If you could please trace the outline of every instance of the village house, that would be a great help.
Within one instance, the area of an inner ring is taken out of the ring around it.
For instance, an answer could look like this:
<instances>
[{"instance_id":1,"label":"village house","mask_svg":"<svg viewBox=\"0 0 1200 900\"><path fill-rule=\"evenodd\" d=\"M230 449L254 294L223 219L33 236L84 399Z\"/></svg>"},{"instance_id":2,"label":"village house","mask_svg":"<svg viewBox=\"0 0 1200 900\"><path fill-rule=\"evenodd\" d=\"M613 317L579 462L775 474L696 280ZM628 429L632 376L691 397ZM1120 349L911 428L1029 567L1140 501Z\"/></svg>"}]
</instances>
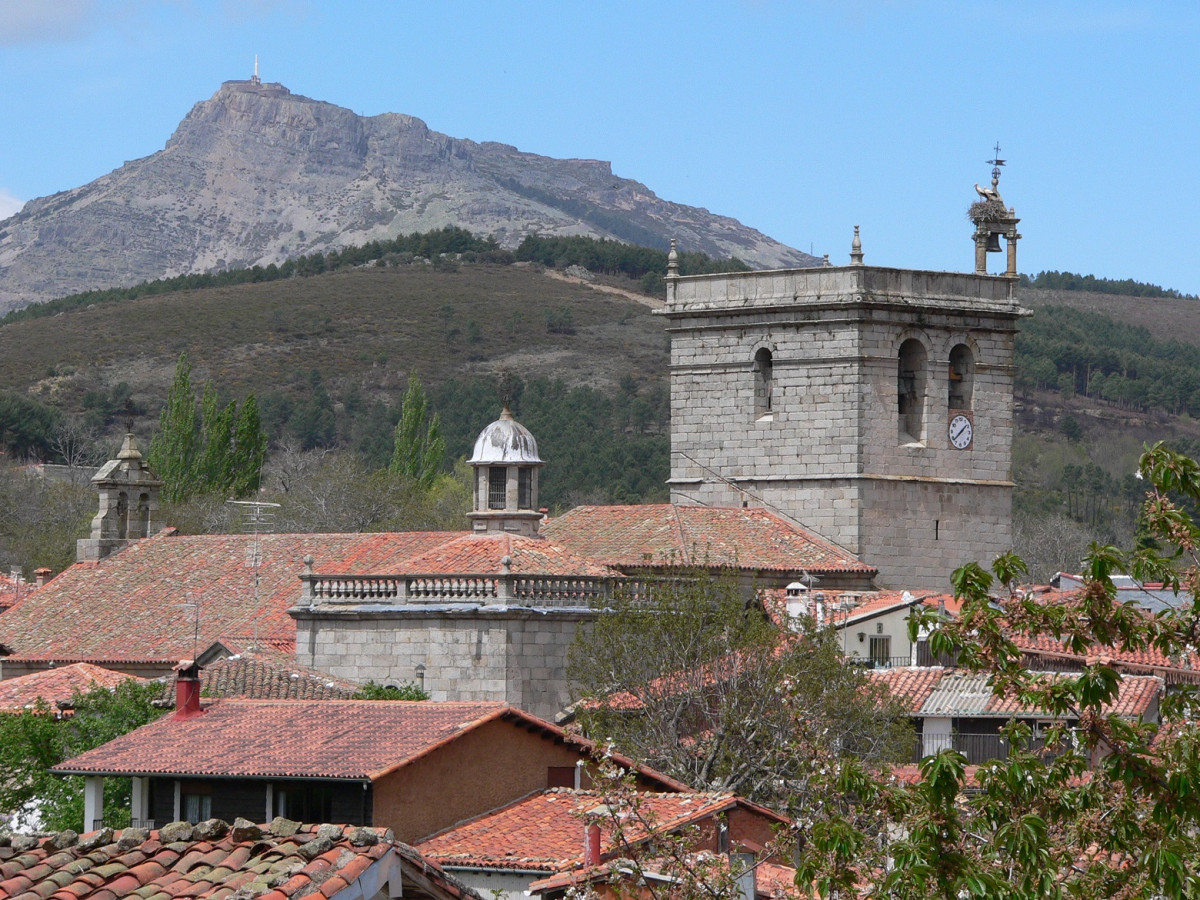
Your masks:
<instances>
[{"instance_id":1,"label":"village house","mask_svg":"<svg viewBox=\"0 0 1200 900\"><path fill-rule=\"evenodd\" d=\"M748 868L754 863L780 860L771 849L779 839L787 841L791 820L729 793L643 792L631 798L614 797L611 792L557 788L534 793L420 841L414 848L480 894L503 900L524 900L534 883L553 878L569 884L596 874L596 869L618 858L653 855L665 835L680 835L689 853L738 854L738 864Z\"/></svg>"},{"instance_id":2,"label":"village house","mask_svg":"<svg viewBox=\"0 0 1200 900\"><path fill-rule=\"evenodd\" d=\"M183 820L195 823L214 817L230 821L237 817L266 822L278 815L305 821L330 821L391 828L400 839L411 842L536 790L560 786L590 786L589 768L605 755L604 749L523 711L495 702L382 701L266 701L223 699L202 707L195 667L183 670L177 684L180 700L174 713L51 768L56 774L85 776L85 830L102 827L103 780L108 776L133 778L132 821L147 827ZM688 786L618 756L637 775L642 787L674 792Z\"/></svg>"},{"instance_id":3,"label":"village house","mask_svg":"<svg viewBox=\"0 0 1200 900\"><path fill-rule=\"evenodd\" d=\"M1011 746L1001 730L1013 720L1029 725L1032 733L1029 749L1042 749L1049 728L1059 725L1068 731L1078 723L1074 717L1032 707L1011 696L995 694L987 674L936 667L908 667L871 671L871 677L886 686L891 694L902 701L914 725L918 739L916 759L950 749L963 753L969 764L979 764L991 759L1007 759ZM1121 676L1117 695L1104 711L1136 722L1159 724L1159 705L1164 686L1162 679L1152 676ZM1040 676L1053 680L1053 672Z\"/></svg>"}]
</instances>

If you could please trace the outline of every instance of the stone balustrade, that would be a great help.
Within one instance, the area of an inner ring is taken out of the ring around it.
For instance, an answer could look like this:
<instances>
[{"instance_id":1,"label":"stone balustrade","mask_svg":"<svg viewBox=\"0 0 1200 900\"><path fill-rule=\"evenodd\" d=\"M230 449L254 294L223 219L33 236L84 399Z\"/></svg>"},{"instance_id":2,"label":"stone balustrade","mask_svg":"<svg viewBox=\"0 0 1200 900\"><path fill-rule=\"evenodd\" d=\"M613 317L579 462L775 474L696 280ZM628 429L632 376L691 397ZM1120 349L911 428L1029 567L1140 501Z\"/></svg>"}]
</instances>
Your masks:
<instances>
[{"instance_id":1,"label":"stone balustrade","mask_svg":"<svg viewBox=\"0 0 1200 900\"><path fill-rule=\"evenodd\" d=\"M303 587L299 606L378 604L389 605L447 603L482 604L507 604L532 607L584 607L603 601L618 587L644 596L648 584L638 579L507 574L403 575L324 575L306 573L300 576Z\"/></svg>"}]
</instances>

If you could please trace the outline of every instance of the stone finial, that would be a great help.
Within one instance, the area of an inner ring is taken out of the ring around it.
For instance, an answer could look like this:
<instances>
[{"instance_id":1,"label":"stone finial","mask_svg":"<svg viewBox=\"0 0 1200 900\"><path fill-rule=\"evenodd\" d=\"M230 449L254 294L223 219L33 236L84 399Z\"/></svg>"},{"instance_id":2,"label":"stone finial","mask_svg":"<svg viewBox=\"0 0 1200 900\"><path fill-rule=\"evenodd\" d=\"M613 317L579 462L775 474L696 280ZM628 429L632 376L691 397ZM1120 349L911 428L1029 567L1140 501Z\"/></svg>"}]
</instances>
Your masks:
<instances>
[{"instance_id":1,"label":"stone finial","mask_svg":"<svg viewBox=\"0 0 1200 900\"><path fill-rule=\"evenodd\" d=\"M670 248L668 253L667 270L667 278L679 276L679 270L677 246L676 239L672 238L670 241Z\"/></svg>"},{"instance_id":2,"label":"stone finial","mask_svg":"<svg viewBox=\"0 0 1200 900\"><path fill-rule=\"evenodd\" d=\"M315 562L314 557L310 554L305 554L302 560L304 567L304 575L312 575L314 571L313 567Z\"/></svg>"},{"instance_id":3,"label":"stone finial","mask_svg":"<svg viewBox=\"0 0 1200 900\"><path fill-rule=\"evenodd\" d=\"M128 460L135 459L139 460L143 458L136 441L135 435L131 432L127 432L120 450L117 455L117 459L124 460Z\"/></svg>"},{"instance_id":4,"label":"stone finial","mask_svg":"<svg viewBox=\"0 0 1200 900\"><path fill-rule=\"evenodd\" d=\"M860 233L860 226L855 224L850 257L852 265L863 265L863 254Z\"/></svg>"}]
</instances>

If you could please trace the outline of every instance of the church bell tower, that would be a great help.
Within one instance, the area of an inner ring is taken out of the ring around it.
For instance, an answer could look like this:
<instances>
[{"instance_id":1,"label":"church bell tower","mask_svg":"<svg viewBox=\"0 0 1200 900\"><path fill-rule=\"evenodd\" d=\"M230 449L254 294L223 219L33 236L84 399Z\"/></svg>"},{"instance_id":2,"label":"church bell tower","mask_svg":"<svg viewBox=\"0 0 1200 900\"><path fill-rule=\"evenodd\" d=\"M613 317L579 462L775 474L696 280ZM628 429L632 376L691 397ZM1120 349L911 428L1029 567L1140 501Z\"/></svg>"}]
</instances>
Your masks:
<instances>
[{"instance_id":1,"label":"church bell tower","mask_svg":"<svg viewBox=\"0 0 1200 900\"><path fill-rule=\"evenodd\" d=\"M880 585L948 590L951 571L970 560L986 564L1011 546L1013 398L1013 346L1018 318L1029 314L1015 300L1015 217L1005 208L1012 271L1000 276L868 267L857 225L847 266L680 277L673 250L668 266L666 316L671 337L671 489L673 502L728 506L769 506L841 545L880 570Z\"/></svg>"}]
</instances>

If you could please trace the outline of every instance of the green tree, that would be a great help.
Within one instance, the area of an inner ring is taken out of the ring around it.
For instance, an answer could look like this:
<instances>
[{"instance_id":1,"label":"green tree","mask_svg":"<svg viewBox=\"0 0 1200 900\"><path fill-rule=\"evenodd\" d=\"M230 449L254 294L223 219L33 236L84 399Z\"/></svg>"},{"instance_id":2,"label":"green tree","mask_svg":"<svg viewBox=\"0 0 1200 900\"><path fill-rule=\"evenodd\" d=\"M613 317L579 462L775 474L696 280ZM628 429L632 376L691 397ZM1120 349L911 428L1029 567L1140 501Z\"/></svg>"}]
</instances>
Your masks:
<instances>
[{"instance_id":1,"label":"green tree","mask_svg":"<svg viewBox=\"0 0 1200 900\"><path fill-rule=\"evenodd\" d=\"M405 682L398 686L385 686L369 680L362 688L353 695L352 699L390 701L421 701L429 699L429 694L413 682Z\"/></svg>"},{"instance_id":2,"label":"green tree","mask_svg":"<svg viewBox=\"0 0 1200 900\"><path fill-rule=\"evenodd\" d=\"M235 400L221 405L215 385L205 383L198 416L186 355L181 355L174 380L161 414L159 428L151 442L148 457L151 466L164 482L163 498L167 503L180 504L197 495L217 494L242 497L257 490L266 456L267 440L253 394L247 396L240 409Z\"/></svg>"},{"instance_id":3,"label":"green tree","mask_svg":"<svg viewBox=\"0 0 1200 900\"><path fill-rule=\"evenodd\" d=\"M845 664L832 629L816 627L811 621L797 631L781 626L757 604L748 605L735 577L695 576L653 586L649 595L619 594L610 600L590 631L579 633L569 653L568 672L585 734L612 742L621 751L701 790L732 791L780 809L808 803L813 760L812 744L837 747L874 762L905 758L911 751L911 729L881 688L870 683L861 671Z\"/></svg>"},{"instance_id":4,"label":"green tree","mask_svg":"<svg viewBox=\"0 0 1200 900\"><path fill-rule=\"evenodd\" d=\"M410 374L407 391L403 399L400 419L395 429L392 459L389 466L390 474L413 482L424 488L430 488L442 469L445 455L445 441L441 434L439 416L430 410L428 399L416 375Z\"/></svg>"},{"instance_id":5,"label":"green tree","mask_svg":"<svg viewBox=\"0 0 1200 900\"><path fill-rule=\"evenodd\" d=\"M234 423L237 412L236 401L221 406L215 387L209 381L204 388L201 403L201 430L197 477L198 487L212 491L221 491L232 482L232 451Z\"/></svg>"},{"instance_id":6,"label":"green tree","mask_svg":"<svg viewBox=\"0 0 1200 900\"><path fill-rule=\"evenodd\" d=\"M161 684L130 679L111 689L96 687L86 692L76 692L70 703L72 714L62 719L44 702L19 713L0 716L0 811L28 820L35 817L46 830L90 830L90 823L83 828L83 778L52 776L46 769L105 743L161 716L164 711L151 704L161 691ZM105 779L104 821L117 824L128 819L131 788L129 779Z\"/></svg>"},{"instance_id":7,"label":"green tree","mask_svg":"<svg viewBox=\"0 0 1200 900\"><path fill-rule=\"evenodd\" d=\"M148 463L164 483L162 497L165 502L181 502L195 492L199 480L196 463L200 451L201 439L196 407L196 398L191 383L191 368L185 352L178 359L175 375L160 416L159 427L151 441L148 451Z\"/></svg>"},{"instance_id":8,"label":"green tree","mask_svg":"<svg viewBox=\"0 0 1200 900\"><path fill-rule=\"evenodd\" d=\"M233 497L245 497L258 491L267 454L268 440L260 418L258 407L254 394L249 394L241 405L233 432L233 439L228 476L228 488Z\"/></svg>"},{"instance_id":9,"label":"green tree","mask_svg":"<svg viewBox=\"0 0 1200 900\"><path fill-rule=\"evenodd\" d=\"M930 614L913 617L911 629L932 628L930 651L953 656L966 669L987 673L993 692L1071 724L1050 729L1046 751L1017 750L972 772L961 754L950 750L925 758L913 786L885 778L852 759L831 759L822 778L823 805L810 807L802 818L802 846L797 882L826 898L835 894L898 898L1004 897L1009 898L1196 897L1200 891L1200 736L1194 689L1173 690L1161 700L1162 727L1127 720L1113 709L1122 678L1109 664L1108 648L1140 652L1151 648L1171 659L1191 654L1200 625L1200 528L1180 504L1200 502L1200 464L1159 444L1143 453L1139 467L1152 490L1142 514L1146 532L1167 550L1145 545L1127 554L1094 543L1086 562L1084 589L1066 600L1032 594L1019 588L1025 565L1016 556L999 557L988 572L972 563L953 574L954 593L963 602L957 619L946 624ZM1080 671L1054 675L1026 670L1018 640L1049 637L1088 661ZM1179 595L1176 606L1155 615L1119 598L1112 579L1120 571L1144 581L1160 581ZM1029 727L1011 723L1006 731L1015 749L1030 735Z\"/></svg>"}]
</instances>

